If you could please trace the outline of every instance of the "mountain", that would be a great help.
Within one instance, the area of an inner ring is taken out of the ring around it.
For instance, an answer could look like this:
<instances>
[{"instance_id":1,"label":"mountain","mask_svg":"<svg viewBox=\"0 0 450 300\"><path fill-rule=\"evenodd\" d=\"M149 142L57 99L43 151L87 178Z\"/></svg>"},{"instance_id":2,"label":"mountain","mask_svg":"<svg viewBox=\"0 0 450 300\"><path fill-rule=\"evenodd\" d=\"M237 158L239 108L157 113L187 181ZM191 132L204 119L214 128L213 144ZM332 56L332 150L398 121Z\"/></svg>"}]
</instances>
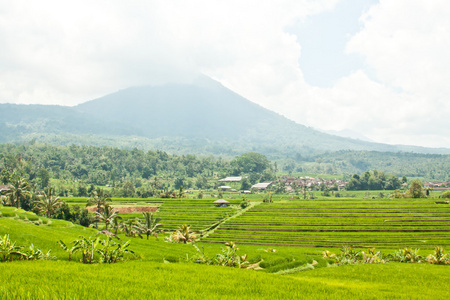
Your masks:
<instances>
[{"instance_id":1,"label":"mountain","mask_svg":"<svg viewBox=\"0 0 450 300\"><path fill-rule=\"evenodd\" d=\"M319 131L324 132L329 134L338 136L343 137L360 140L370 142L376 142L360 133L349 129L339 130L322 130L318 129Z\"/></svg>"},{"instance_id":2,"label":"mountain","mask_svg":"<svg viewBox=\"0 0 450 300\"><path fill-rule=\"evenodd\" d=\"M248 151L257 151L274 156L281 156L285 153L312 153L342 150L365 150L393 152L404 151L422 153L434 153L449 154L450 149L436 149L410 146L388 145L341 137L321 132L294 122L276 113L266 109L240 96L212 79L203 77L191 84L170 84L155 86L131 87L84 103L74 107L35 105L0 104L0 142L18 142L33 139L62 144L79 143L128 147L157 148L176 152L226 154L236 154Z\"/></svg>"}]
</instances>

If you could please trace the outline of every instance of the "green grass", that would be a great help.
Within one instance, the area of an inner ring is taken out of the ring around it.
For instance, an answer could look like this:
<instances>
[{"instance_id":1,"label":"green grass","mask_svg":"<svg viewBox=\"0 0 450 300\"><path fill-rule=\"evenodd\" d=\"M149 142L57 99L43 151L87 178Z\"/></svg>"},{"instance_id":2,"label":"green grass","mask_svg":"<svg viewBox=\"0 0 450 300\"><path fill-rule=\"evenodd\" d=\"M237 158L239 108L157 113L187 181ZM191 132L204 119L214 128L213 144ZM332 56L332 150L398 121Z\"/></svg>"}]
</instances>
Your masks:
<instances>
[{"instance_id":1,"label":"green grass","mask_svg":"<svg viewBox=\"0 0 450 300\"><path fill-rule=\"evenodd\" d=\"M196 254L195 248L191 245L165 243L152 237L148 240L121 236L122 240L131 240L131 247L142 259L112 264L84 265L78 262L79 256L75 255L73 262L66 261L68 256L57 244L58 239L69 242L81 236L93 236L98 232L94 229L86 228L61 220L51 220L12 208L0 207L0 212L12 215L0 218L0 235L9 234L12 240L23 246L32 244L45 251L52 249L52 254L58 257L58 261L24 261L0 263L0 299L187 299L199 298L210 299L412 299L446 299L450 297L448 286L450 279L449 266L438 266L426 264L409 264L391 263L380 265L355 265L335 267L326 267L326 261L320 257L323 248L255 245L240 244L236 234L228 236L224 241L237 241L240 254L247 254L251 263L261 262L263 270L257 271L196 264L185 260ZM215 256L224 244L197 243L210 258ZM333 233L334 238L345 237L345 233ZM269 247L275 248L277 252L265 252ZM312 261L319 262L311 271ZM29 221L36 218L43 222ZM267 206L276 208L277 203ZM286 236L298 234L287 232ZM426 255L427 249L419 254ZM357 233L353 233L354 238L358 237Z\"/></svg>"},{"instance_id":2,"label":"green grass","mask_svg":"<svg viewBox=\"0 0 450 300\"><path fill-rule=\"evenodd\" d=\"M391 263L379 265L347 265L334 268L318 269L306 272L301 272L289 276L297 279L303 284L317 284L317 286L335 287L337 289L348 292L347 298L364 298L360 296L365 295L366 299L448 299L450 296L450 290L448 284L450 277L449 267L424 264Z\"/></svg>"},{"instance_id":3,"label":"green grass","mask_svg":"<svg viewBox=\"0 0 450 300\"><path fill-rule=\"evenodd\" d=\"M190 264L169 264L141 261L135 261L110 265L84 265L74 262L35 261L37 262L17 262L0 264L0 277L2 281L0 292L0 299L169 299L329 299L446 299L450 296L448 286L450 278L448 267L442 266L407 264L367 265L344 266L335 268L324 268L297 273L293 275L279 275L221 267Z\"/></svg>"}]
</instances>

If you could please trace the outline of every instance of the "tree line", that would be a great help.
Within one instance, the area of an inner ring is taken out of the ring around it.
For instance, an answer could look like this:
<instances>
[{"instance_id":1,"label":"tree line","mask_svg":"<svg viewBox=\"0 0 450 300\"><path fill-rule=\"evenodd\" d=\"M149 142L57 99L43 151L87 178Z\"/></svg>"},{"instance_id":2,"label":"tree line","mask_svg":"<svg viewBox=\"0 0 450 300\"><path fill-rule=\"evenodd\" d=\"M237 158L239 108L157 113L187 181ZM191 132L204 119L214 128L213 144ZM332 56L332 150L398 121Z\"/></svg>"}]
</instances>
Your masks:
<instances>
[{"instance_id":1,"label":"tree line","mask_svg":"<svg viewBox=\"0 0 450 300\"><path fill-rule=\"evenodd\" d=\"M20 176L30 183L32 190L36 191L49 186L51 179L57 179L58 184L54 188L59 196L89 196L96 186L107 186L111 188L110 194L114 197L145 197L167 195L175 192L181 187L199 189L209 189L217 187L217 179L232 175L249 175L252 181L256 182L261 179L267 180L275 178L275 169L271 162L263 155L255 152L245 153L232 159L211 156L181 155L170 154L163 151L145 151L137 149L128 150L109 147L83 146L55 146L35 142L21 145L5 144L0 144L0 184L8 184L16 176Z\"/></svg>"}]
</instances>

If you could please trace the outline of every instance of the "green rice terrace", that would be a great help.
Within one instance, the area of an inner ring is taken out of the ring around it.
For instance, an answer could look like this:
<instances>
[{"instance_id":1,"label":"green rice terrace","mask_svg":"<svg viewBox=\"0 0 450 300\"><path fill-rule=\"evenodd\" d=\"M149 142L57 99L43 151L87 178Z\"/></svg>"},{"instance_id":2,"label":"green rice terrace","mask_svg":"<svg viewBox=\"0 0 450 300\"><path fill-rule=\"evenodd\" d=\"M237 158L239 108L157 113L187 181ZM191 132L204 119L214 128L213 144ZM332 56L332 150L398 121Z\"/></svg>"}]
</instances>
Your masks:
<instances>
[{"instance_id":1,"label":"green rice terrace","mask_svg":"<svg viewBox=\"0 0 450 300\"><path fill-rule=\"evenodd\" d=\"M186 224L191 225L192 230L197 231L202 231L209 228L218 222L236 213L238 204L241 202L241 199L228 199L231 205L227 207L218 207L214 204L212 199L148 199L134 198L130 199L124 198L112 198L111 204L114 208L124 220L142 217L141 211L151 211L155 212L155 216L161 219L165 230L174 230L182 224ZM87 198L80 198L72 197L70 198L63 198L68 204L85 207ZM148 210L141 210L138 208L148 208ZM120 211L127 211L122 214Z\"/></svg>"},{"instance_id":2,"label":"green rice terrace","mask_svg":"<svg viewBox=\"0 0 450 300\"><path fill-rule=\"evenodd\" d=\"M146 208L160 218L166 232L174 231L182 224L189 224L192 230L205 234L202 242L213 243L224 243L228 241L234 241L240 244L246 244L280 246L286 245L300 247L336 247L351 246L357 248L375 247L380 248L394 248L405 247L432 248L437 245L450 247L450 206L435 199L352 199L277 200L273 203L265 203L253 198L250 208L243 210L238 207L242 199L229 199L230 205L226 207L218 207L213 203L214 199L139 199L113 198L111 204L119 213L123 220L142 217L142 208ZM86 198L63 198L72 205L86 206Z\"/></svg>"},{"instance_id":3,"label":"green rice terrace","mask_svg":"<svg viewBox=\"0 0 450 300\"><path fill-rule=\"evenodd\" d=\"M286 202L268 203L260 203L239 216L232 218L223 224L207 237L206 242L218 242L222 243L231 239L241 244L277 245L286 245L306 247L341 247L347 245L355 247L381 247L385 248L402 247L411 247L428 248L437 245L450 246L450 205L437 203L431 199L422 199L418 200L408 199L366 199L350 200L298 200Z\"/></svg>"}]
</instances>

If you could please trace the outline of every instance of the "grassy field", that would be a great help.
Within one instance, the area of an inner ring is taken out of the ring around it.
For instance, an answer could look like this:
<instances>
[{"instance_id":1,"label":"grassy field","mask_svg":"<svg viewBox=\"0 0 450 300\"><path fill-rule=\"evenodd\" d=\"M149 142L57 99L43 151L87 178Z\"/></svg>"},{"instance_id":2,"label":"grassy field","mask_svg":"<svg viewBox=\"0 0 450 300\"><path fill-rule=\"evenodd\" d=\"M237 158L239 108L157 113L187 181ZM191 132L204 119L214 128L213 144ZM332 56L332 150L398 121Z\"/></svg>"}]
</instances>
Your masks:
<instances>
[{"instance_id":1,"label":"grassy field","mask_svg":"<svg viewBox=\"0 0 450 300\"><path fill-rule=\"evenodd\" d=\"M444 233L427 231L420 232L350 232L340 231L318 232L302 232L303 237L299 238L299 232L282 230L296 228L308 229L335 223L337 229L379 228L378 224L392 228L399 228L383 220L412 220L406 224L435 230L435 223L450 225L448 221L449 208L426 200L417 201L365 200L346 199L342 200L277 201L273 203L260 203L255 201L249 211L241 211L237 208L230 208L219 216L213 216L214 207L210 200L170 200L159 202L159 214L166 214L163 220L172 221L173 226L212 216L206 225L196 225L201 229L219 220L225 221L202 242L196 244L210 257L214 257L224 247L223 242L235 241L238 245L240 255L247 254L251 263L259 262L263 269L259 271L196 264L189 260L198 253L192 245L166 243L153 237L149 239L130 238L120 235L123 241L131 240L131 247L138 255L139 259L115 264L102 264L86 265L79 263L79 253L69 263L67 253L56 244L59 239L67 243L82 236L95 236L98 231L92 228L87 228L64 221L50 219L10 207L0 207L0 235L9 234L11 239L24 246L34 245L45 251L51 249L57 261L23 261L0 263L0 299L141 299L156 298L191 299L195 298L222 299L349 299L448 299L450 295L448 285L450 278L449 266L392 263L375 265L351 265L327 268L327 261L321 257L321 252L331 246L337 246L345 243L316 244L326 234L334 241L347 241L351 237L368 246L378 239L377 234L385 241L402 239L400 244L390 243L380 244L388 254L399 245L414 247L410 242L426 237L431 243L421 243L421 255L427 255L434 244L444 245L449 240L448 236L438 237ZM272 233L277 243L268 242L263 245L253 245L267 233ZM113 204L148 206L147 202L119 199ZM305 242L309 239L316 247L291 247L289 240ZM276 273L313 265L308 271L282 275ZM242 230L239 234L239 228L252 228L275 229L275 231ZM441 222L430 222L424 220L444 220ZM421 234L420 238L413 237L413 233ZM214 240L221 243L206 243ZM71 203L76 206L76 198ZM235 206L241 201L236 199ZM247 238L250 242L244 245Z\"/></svg>"}]
</instances>

